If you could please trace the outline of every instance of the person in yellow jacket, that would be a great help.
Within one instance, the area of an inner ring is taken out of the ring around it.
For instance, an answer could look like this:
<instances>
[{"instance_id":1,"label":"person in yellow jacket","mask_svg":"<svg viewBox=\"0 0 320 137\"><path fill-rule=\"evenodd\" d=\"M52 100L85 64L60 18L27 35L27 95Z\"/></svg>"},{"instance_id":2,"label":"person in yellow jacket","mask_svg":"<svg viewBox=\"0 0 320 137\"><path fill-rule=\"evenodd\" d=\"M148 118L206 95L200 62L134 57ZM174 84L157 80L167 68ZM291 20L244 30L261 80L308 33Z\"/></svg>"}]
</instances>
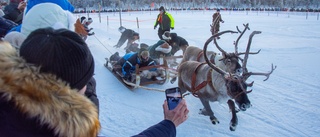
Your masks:
<instances>
[{"instance_id":1,"label":"person in yellow jacket","mask_svg":"<svg viewBox=\"0 0 320 137\"><path fill-rule=\"evenodd\" d=\"M161 40L163 40L162 35L165 33L163 32L169 31L170 33L170 29L174 30L174 20L170 13L166 12L163 6L162 5L159 9L159 13L160 12L157 17L154 27L155 30L159 24L158 35Z\"/></svg>"}]
</instances>

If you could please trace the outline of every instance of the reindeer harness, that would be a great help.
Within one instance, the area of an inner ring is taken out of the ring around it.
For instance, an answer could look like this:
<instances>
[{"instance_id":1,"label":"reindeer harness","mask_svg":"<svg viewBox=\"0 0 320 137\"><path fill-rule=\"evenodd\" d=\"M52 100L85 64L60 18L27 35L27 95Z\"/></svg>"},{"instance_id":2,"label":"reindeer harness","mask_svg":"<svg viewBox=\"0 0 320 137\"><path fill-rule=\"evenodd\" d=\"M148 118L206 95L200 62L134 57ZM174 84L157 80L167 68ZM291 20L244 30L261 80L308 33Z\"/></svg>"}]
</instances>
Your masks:
<instances>
[{"instance_id":1,"label":"reindeer harness","mask_svg":"<svg viewBox=\"0 0 320 137\"><path fill-rule=\"evenodd\" d=\"M211 68L207 74L207 81L204 81L200 83L200 84L196 86L195 84L197 79L196 80L197 75L197 71L199 67L207 63L201 63L197 65L195 71L194 69L194 73L192 75L191 84L191 88L190 88L192 93L195 97L199 97L198 96L197 92L208 84L215 90L215 89L212 84L212 78L211 74L212 70Z\"/></svg>"}]
</instances>

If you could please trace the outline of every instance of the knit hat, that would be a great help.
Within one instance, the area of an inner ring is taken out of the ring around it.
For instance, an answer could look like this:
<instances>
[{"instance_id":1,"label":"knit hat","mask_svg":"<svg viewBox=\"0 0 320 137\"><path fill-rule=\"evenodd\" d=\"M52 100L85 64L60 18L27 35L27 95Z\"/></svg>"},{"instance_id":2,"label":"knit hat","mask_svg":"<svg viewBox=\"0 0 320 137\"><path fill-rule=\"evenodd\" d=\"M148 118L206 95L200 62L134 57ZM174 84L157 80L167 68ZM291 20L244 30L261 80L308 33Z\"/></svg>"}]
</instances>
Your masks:
<instances>
[{"instance_id":1,"label":"knit hat","mask_svg":"<svg viewBox=\"0 0 320 137\"><path fill-rule=\"evenodd\" d=\"M20 50L20 56L24 58L27 62L35 65L40 67L40 72L54 74L59 78L65 81L69 84L72 89L76 89L80 90L85 86L93 75L94 71L94 60L90 51L88 47L81 37L76 33L66 29L61 29L55 30L51 28L42 28L34 31L28 36L22 44Z\"/></svg>"},{"instance_id":2,"label":"knit hat","mask_svg":"<svg viewBox=\"0 0 320 137\"><path fill-rule=\"evenodd\" d=\"M126 28L122 26L121 25L118 29L119 32L122 33L126 30Z\"/></svg>"},{"instance_id":3,"label":"knit hat","mask_svg":"<svg viewBox=\"0 0 320 137\"><path fill-rule=\"evenodd\" d=\"M149 46L147 44L143 43L140 44L140 49L148 49Z\"/></svg>"}]
</instances>

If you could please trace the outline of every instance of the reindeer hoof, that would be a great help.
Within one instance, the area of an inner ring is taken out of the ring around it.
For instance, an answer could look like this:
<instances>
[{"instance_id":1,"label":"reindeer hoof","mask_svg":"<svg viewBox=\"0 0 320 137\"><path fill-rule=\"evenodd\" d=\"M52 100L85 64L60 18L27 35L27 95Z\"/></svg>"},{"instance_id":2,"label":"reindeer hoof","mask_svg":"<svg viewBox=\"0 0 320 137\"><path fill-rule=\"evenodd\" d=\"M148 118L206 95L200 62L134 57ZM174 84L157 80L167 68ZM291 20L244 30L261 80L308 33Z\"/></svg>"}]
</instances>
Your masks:
<instances>
[{"instance_id":1,"label":"reindeer hoof","mask_svg":"<svg viewBox=\"0 0 320 137\"><path fill-rule=\"evenodd\" d=\"M212 124L216 125L214 124L219 124L219 122L217 118L215 117L210 117L210 119L212 123Z\"/></svg>"},{"instance_id":2,"label":"reindeer hoof","mask_svg":"<svg viewBox=\"0 0 320 137\"><path fill-rule=\"evenodd\" d=\"M237 123L234 123L230 122L230 129L229 127L230 131L235 131L237 126Z\"/></svg>"}]
</instances>

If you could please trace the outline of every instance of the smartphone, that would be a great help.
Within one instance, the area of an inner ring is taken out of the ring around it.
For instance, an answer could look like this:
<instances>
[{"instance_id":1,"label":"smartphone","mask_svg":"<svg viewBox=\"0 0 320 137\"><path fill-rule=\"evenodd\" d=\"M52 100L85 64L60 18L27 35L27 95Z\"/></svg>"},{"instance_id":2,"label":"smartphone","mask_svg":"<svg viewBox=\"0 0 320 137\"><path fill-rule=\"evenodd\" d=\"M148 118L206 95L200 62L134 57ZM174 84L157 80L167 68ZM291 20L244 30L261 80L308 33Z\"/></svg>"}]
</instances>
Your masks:
<instances>
[{"instance_id":1,"label":"smartphone","mask_svg":"<svg viewBox=\"0 0 320 137\"><path fill-rule=\"evenodd\" d=\"M166 98L169 110L171 110L175 108L180 102L182 99L182 95L179 87L174 87L176 88L170 88L165 90Z\"/></svg>"}]
</instances>

